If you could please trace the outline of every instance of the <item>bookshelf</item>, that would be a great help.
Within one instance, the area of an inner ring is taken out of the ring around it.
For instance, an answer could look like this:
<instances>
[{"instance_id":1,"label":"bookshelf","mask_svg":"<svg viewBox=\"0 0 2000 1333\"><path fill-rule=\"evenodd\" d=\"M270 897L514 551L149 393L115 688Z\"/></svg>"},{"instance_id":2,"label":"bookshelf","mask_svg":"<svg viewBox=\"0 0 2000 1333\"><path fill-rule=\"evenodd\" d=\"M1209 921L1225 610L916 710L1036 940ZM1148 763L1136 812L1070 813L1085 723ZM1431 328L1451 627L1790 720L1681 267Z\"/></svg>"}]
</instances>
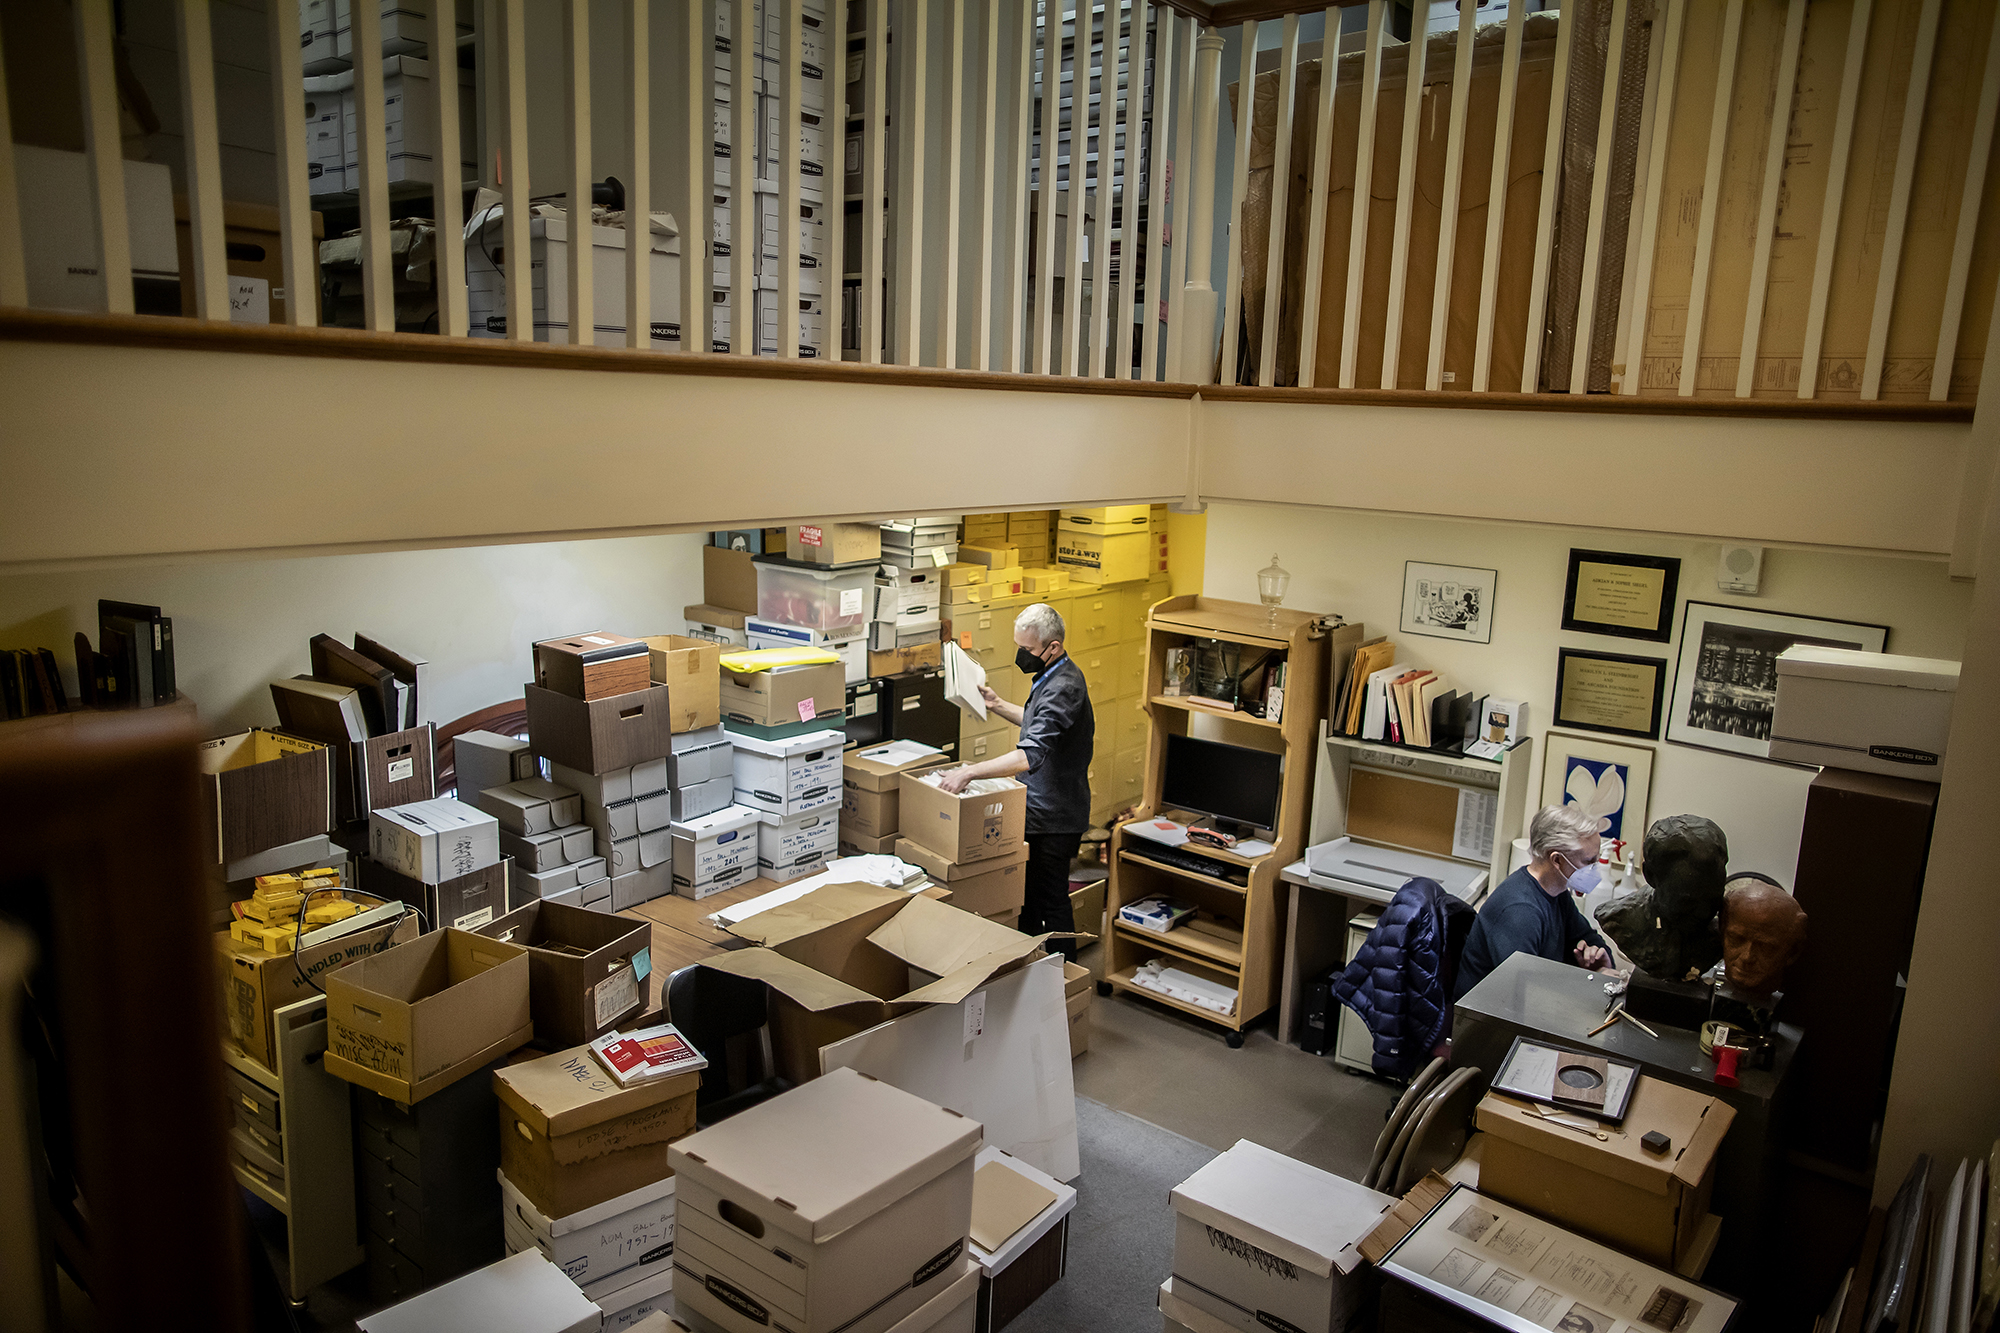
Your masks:
<instances>
[{"instance_id":1,"label":"bookshelf","mask_svg":"<svg viewBox=\"0 0 2000 1333\"><path fill-rule=\"evenodd\" d=\"M1145 708L1149 721L1143 793L1136 816L1111 829L1104 984L1220 1025L1232 1047L1242 1045L1242 1031L1277 1003L1282 945L1280 869L1302 855L1309 821L1309 790L1330 687L1327 677L1330 662L1352 652L1364 632L1359 625L1328 628L1320 615L1280 609L1275 628L1261 606L1184 595L1156 603L1146 621ZM1215 862L1225 873L1220 879L1146 860L1137 854L1151 844L1128 831L1133 822L1159 817L1188 819L1163 805L1164 757L1168 735L1190 735L1280 753L1284 759L1273 852L1254 858L1188 845L1181 849ZM1167 651L1212 639L1282 655L1288 671L1283 716L1277 721L1203 707L1163 693ZM1237 992L1234 1007L1226 1015L1135 984L1137 969L1153 959ZM1203 915L1162 935L1117 921L1120 906L1160 894L1193 904Z\"/></svg>"}]
</instances>

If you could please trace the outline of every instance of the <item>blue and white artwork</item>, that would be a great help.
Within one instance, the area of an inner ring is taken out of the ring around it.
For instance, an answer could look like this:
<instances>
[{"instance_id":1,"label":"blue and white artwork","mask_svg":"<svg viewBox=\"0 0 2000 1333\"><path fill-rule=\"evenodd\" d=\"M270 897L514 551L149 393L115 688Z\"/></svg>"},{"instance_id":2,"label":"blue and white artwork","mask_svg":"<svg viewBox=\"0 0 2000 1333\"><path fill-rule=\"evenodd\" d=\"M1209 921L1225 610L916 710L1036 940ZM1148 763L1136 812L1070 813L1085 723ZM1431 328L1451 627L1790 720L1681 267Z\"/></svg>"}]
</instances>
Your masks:
<instances>
[{"instance_id":1,"label":"blue and white artwork","mask_svg":"<svg viewBox=\"0 0 2000 1333\"><path fill-rule=\"evenodd\" d=\"M1629 766L1620 763L1590 759L1572 754L1561 756L1565 764L1562 787L1564 805L1579 807L1598 817L1601 836L1607 842L1626 842L1624 816L1628 790Z\"/></svg>"}]
</instances>

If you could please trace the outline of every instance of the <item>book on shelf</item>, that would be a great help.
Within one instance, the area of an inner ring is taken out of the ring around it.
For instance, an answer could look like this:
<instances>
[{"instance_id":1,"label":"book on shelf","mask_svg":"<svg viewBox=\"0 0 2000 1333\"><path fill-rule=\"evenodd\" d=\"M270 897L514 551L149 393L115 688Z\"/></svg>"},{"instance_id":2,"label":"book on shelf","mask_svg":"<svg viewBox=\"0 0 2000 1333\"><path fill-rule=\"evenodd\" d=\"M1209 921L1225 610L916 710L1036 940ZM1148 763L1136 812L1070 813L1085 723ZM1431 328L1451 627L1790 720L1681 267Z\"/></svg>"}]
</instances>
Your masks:
<instances>
[{"instance_id":1,"label":"book on shelf","mask_svg":"<svg viewBox=\"0 0 2000 1333\"><path fill-rule=\"evenodd\" d=\"M112 658L116 672L116 688L108 702L148 707L176 699L172 619L162 615L159 607L101 598L98 603L99 651Z\"/></svg>"}]
</instances>

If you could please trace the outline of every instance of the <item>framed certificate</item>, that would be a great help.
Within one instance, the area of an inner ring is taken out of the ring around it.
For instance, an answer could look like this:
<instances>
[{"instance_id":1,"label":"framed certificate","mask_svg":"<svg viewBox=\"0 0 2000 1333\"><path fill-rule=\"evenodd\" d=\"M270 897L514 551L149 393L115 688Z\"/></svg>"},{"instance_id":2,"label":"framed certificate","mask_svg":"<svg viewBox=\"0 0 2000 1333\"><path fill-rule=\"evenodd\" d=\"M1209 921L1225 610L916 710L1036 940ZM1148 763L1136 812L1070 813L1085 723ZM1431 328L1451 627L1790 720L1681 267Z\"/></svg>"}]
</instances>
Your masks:
<instances>
[{"instance_id":1,"label":"framed certificate","mask_svg":"<svg viewBox=\"0 0 2000 1333\"><path fill-rule=\"evenodd\" d=\"M1559 649L1554 725L1646 740L1659 736L1668 664L1663 660L1565 648Z\"/></svg>"},{"instance_id":2,"label":"framed certificate","mask_svg":"<svg viewBox=\"0 0 2000 1333\"><path fill-rule=\"evenodd\" d=\"M1680 563L1677 558L1574 549L1570 550L1562 626L1565 630L1663 642L1671 641Z\"/></svg>"}]
</instances>

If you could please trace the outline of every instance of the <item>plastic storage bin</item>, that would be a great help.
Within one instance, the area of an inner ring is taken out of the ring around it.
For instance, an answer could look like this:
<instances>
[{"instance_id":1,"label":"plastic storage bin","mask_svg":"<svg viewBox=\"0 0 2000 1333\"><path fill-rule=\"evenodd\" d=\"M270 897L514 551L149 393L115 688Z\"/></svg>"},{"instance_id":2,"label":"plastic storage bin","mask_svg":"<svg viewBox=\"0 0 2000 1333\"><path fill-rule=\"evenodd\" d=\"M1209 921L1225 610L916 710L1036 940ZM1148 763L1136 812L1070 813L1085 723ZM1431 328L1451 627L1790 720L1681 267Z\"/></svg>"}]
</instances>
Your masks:
<instances>
[{"instance_id":1,"label":"plastic storage bin","mask_svg":"<svg viewBox=\"0 0 2000 1333\"><path fill-rule=\"evenodd\" d=\"M826 569L760 558L756 563L759 618L824 632L832 637L845 638L865 634L869 600L877 567L874 562L842 568Z\"/></svg>"}]
</instances>

